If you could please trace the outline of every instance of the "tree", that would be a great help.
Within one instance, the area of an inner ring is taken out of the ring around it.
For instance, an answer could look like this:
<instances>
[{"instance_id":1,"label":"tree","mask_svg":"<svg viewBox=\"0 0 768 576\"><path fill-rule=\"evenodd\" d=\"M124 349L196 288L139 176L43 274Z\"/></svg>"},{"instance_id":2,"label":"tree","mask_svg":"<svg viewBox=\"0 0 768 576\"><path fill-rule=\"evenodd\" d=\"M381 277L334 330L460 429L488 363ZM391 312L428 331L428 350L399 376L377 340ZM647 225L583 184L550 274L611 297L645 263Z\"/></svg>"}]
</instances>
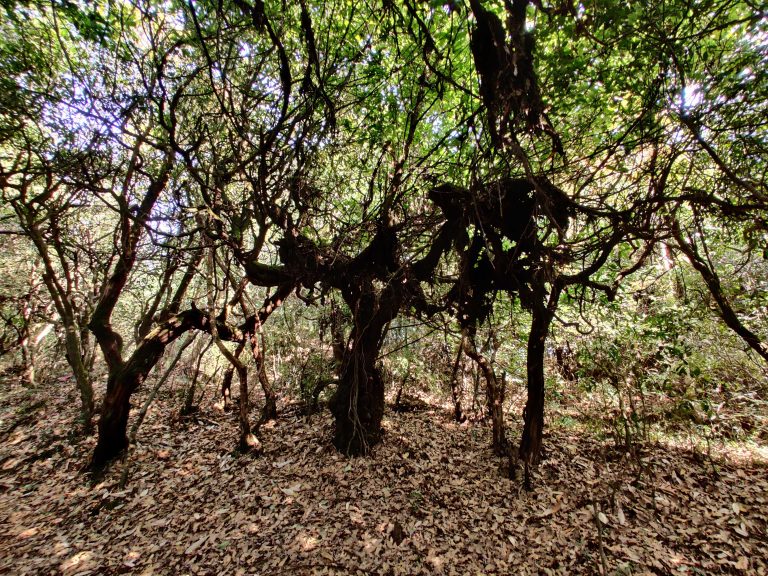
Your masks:
<instances>
[{"instance_id":1,"label":"tree","mask_svg":"<svg viewBox=\"0 0 768 576\"><path fill-rule=\"evenodd\" d=\"M483 373L493 416L495 450L508 453L503 419L504 381L475 338L501 301L530 316L526 350L527 401L518 455L527 470L541 458L544 425L546 340L561 305L615 297L623 281L644 267L658 245L673 245L700 272L726 322L764 357L763 341L741 321L725 293L708 250L704 222L742 226L752 255L765 233L764 82L755 72L765 61L764 20L742 1L712 0L703 8L682 0L664 6L607 2L592 6L510 0L427 3L399 0L378 6L303 0L293 5L237 0L220 3L170 3L161 14L150 4L25 7L28 21L11 20L7 63L13 79L3 118L3 191L40 256L49 292L68 331L75 365L87 346L84 325L95 335L109 371L94 463L104 464L123 450L131 397L173 341L190 329L208 332L240 381L241 446L252 444L247 401L247 371L242 355L247 343L267 399L263 418L276 416L275 397L265 371L262 332L271 313L292 295L309 305L338 297L350 312L350 331L334 334L339 380L330 403L335 422L334 444L342 452L365 455L380 438L386 384L378 361L391 323L402 317L427 323L438 315L461 334L461 348ZM104 234L75 243L76 220L98 217L96 226ZM47 38L52 49L20 57L30 38ZM263 305L255 305L254 287L268 289ZM54 75L30 75L37 60Z\"/></svg>"}]
</instances>

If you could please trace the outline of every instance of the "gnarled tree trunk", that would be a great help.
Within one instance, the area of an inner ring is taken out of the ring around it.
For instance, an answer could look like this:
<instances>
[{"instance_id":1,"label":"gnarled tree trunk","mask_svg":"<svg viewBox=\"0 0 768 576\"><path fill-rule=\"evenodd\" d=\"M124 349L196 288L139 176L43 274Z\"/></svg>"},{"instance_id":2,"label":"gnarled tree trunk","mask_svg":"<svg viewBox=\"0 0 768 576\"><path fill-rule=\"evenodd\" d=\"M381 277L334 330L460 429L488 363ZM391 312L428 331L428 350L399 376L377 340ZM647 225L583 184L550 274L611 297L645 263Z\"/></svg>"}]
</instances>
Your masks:
<instances>
[{"instance_id":1,"label":"gnarled tree trunk","mask_svg":"<svg viewBox=\"0 0 768 576\"><path fill-rule=\"evenodd\" d=\"M469 337L464 340L464 349L466 353L477 365L482 372L486 380L488 404L492 422L492 446L495 453L500 456L507 455L507 444L505 433L503 408L504 398L504 386L499 381L491 364L486 357L478 352L475 346L473 337Z\"/></svg>"},{"instance_id":2,"label":"gnarled tree trunk","mask_svg":"<svg viewBox=\"0 0 768 576\"><path fill-rule=\"evenodd\" d=\"M91 460L91 467L98 470L120 455L128 447L127 427L130 408L130 396L145 378L135 372L122 367L109 374L106 394L102 405L98 428L98 437L97 444Z\"/></svg>"},{"instance_id":3,"label":"gnarled tree trunk","mask_svg":"<svg viewBox=\"0 0 768 576\"><path fill-rule=\"evenodd\" d=\"M235 370L235 366L231 363L226 370L222 382L220 391L221 397L221 409L225 411L229 410L231 407L231 387ZM245 347L245 339L237 347L234 353L235 358L239 359Z\"/></svg>"},{"instance_id":4,"label":"gnarled tree trunk","mask_svg":"<svg viewBox=\"0 0 768 576\"><path fill-rule=\"evenodd\" d=\"M259 342L259 334L255 331L248 334L252 349L252 354L255 365L256 373L265 396L265 401L260 420L262 423L277 419L277 395L269 380L266 372L264 355L263 350L263 341Z\"/></svg>"},{"instance_id":5,"label":"gnarled tree trunk","mask_svg":"<svg viewBox=\"0 0 768 576\"><path fill-rule=\"evenodd\" d=\"M694 242L691 238L686 239L680 227L679 222L675 220L672 229L677 245L690 262L696 271L700 274L717 305L719 315L727 326L734 332L753 350L768 363L768 347L759 336L746 327L740 319L722 289L720 279L713 265L703 256L699 252Z\"/></svg>"},{"instance_id":6,"label":"gnarled tree trunk","mask_svg":"<svg viewBox=\"0 0 768 576\"><path fill-rule=\"evenodd\" d=\"M461 360L464 353L466 339L466 335L462 335L455 361L453 367L451 377L451 386L452 398L454 406L454 420L459 423L465 422L466 417L463 413L461 402L462 400L463 390L464 368ZM459 376L459 371L462 374Z\"/></svg>"},{"instance_id":7,"label":"gnarled tree trunk","mask_svg":"<svg viewBox=\"0 0 768 576\"><path fill-rule=\"evenodd\" d=\"M98 427L99 434L96 448L91 461L91 467L96 470L102 468L109 462L121 454L128 444L127 433L127 425L130 408L130 397L144 381L162 356L167 346L190 329L198 329L209 332L211 328L208 316L194 307L171 318L156 328L145 337L127 361L114 362L110 364L106 395L105 395ZM233 341L242 337L225 326L217 327L219 337Z\"/></svg>"},{"instance_id":8,"label":"gnarled tree trunk","mask_svg":"<svg viewBox=\"0 0 768 576\"><path fill-rule=\"evenodd\" d=\"M544 424L545 381L544 368L545 344L551 322L557 307L561 290L559 284L555 283L549 296L548 302L545 304L542 297L535 302L532 308L532 319L527 346L527 400L524 412L524 426L519 451L519 456L524 462L526 474L526 483L528 483L528 473L530 465L537 465L540 459ZM539 287L541 294L544 287Z\"/></svg>"},{"instance_id":9,"label":"gnarled tree trunk","mask_svg":"<svg viewBox=\"0 0 768 576\"><path fill-rule=\"evenodd\" d=\"M344 295L353 313L354 324L350 346L345 350L340 381L336 392L330 402L330 407L335 419L334 444L339 451L349 455L365 455L381 438L381 422L383 417L385 384L376 364L387 325L399 311L400 297L391 284L377 293L371 281L367 281L360 292L348 293Z\"/></svg>"}]
</instances>

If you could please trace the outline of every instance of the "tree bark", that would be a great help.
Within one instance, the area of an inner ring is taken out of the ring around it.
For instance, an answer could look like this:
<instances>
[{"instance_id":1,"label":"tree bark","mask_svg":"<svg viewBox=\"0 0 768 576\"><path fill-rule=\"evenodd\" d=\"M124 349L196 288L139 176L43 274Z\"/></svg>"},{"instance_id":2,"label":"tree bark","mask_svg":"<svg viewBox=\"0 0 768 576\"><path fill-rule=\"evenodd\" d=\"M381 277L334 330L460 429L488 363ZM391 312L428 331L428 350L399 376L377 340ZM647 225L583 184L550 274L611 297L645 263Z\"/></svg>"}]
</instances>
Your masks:
<instances>
[{"instance_id":1,"label":"tree bark","mask_svg":"<svg viewBox=\"0 0 768 576\"><path fill-rule=\"evenodd\" d=\"M231 387L234 376L234 367L230 365L227 369L223 378L220 391L221 397L221 403L220 408L225 411L228 411L231 407Z\"/></svg>"},{"instance_id":2,"label":"tree bark","mask_svg":"<svg viewBox=\"0 0 768 576\"><path fill-rule=\"evenodd\" d=\"M477 351L472 336L464 339L464 349L466 353L477 365L482 372L486 381L488 402L492 423L492 446L495 454L502 456L507 455L507 443L505 435L504 416L503 412L504 392L503 387L499 382L494 370L488 359Z\"/></svg>"},{"instance_id":3,"label":"tree bark","mask_svg":"<svg viewBox=\"0 0 768 576\"><path fill-rule=\"evenodd\" d=\"M86 430L91 430L94 407L94 395L93 388L88 371L84 362L84 357L87 353L83 346L83 342L79 336L80 332L73 319L69 319L64 322L65 330L64 334L66 355L69 364L73 371L76 380L81 401L81 416ZM92 352L90 358L94 358Z\"/></svg>"},{"instance_id":4,"label":"tree bark","mask_svg":"<svg viewBox=\"0 0 768 576\"><path fill-rule=\"evenodd\" d=\"M463 392L464 369L461 360L464 352L466 336L462 335L457 354L452 371L451 380L451 389L454 406L454 420L459 423L465 422L466 417L463 413L461 404ZM459 372L461 372L461 383L459 380Z\"/></svg>"},{"instance_id":5,"label":"tree bark","mask_svg":"<svg viewBox=\"0 0 768 576\"><path fill-rule=\"evenodd\" d=\"M107 385L108 390L103 402L98 427L98 436L97 445L92 456L91 465L92 470L99 470L112 460L118 457L128 446L127 427L130 408L130 397L133 392L147 376L149 369L145 372L138 368L138 362L128 361L125 366L110 372ZM155 364L159 358L159 354L155 355L144 355L142 364L147 365L154 360Z\"/></svg>"},{"instance_id":6,"label":"tree bark","mask_svg":"<svg viewBox=\"0 0 768 576\"><path fill-rule=\"evenodd\" d=\"M142 341L128 360L110 368L107 387L98 428L99 434L96 448L91 461L91 469L96 470L100 469L121 454L128 444L126 431L130 406L130 397L143 382L162 356L167 346L190 329L198 329L211 333L210 317L194 307L171 318L150 332ZM218 326L216 330L220 338L231 340L238 340L242 338L242 334L225 326Z\"/></svg>"},{"instance_id":7,"label":"tree bark","mask_svg":"<svg viewBox=\"0 0 768 576\"><path fill-rule=\"evenodd\" d=\"M255 366L257 376L265 396L265 401L260 420L262 423L277 419L277 395L268 378L265 367L265 360L263 352L263 342L259 342L259 334L255 331L249 334Z\"/></svg>"},{"instance_id":8,"label":"tree bark","mask_svg":"<svg viewBox=\"0 0 768 576\"><path fill-rule=\"evenodd\" d=\"M129 435L129 443L134 444L138 431L147 413L159 390L168 379L181 358L187 347L192 344L197 334L192 334L191 337L187 337L186 341L180 346L178 351L175 356L162 375L157 381L153 387L149 395L145 401L134 422Z\"/></svg>"},{"instance_id":9,"label":"tree bark","mask_svg":"<svg viewBox=\"0 0 768 576\"><path fill-rule=\"evenodd\" d=\"M260 421L262 423L272 420L277 419L277 396L267 376L265 364L263 338L259 340L263 324L274 311L279 308L295 287L291 283L278 286L277 291L266 299L257 313L252 314L241 293L239 299L243 313L247 316L244 331L251 345L251 349L259 380L265 395L265 402Z\"/></svg>"},{"instance_id":10,"label":"tree bark","mask_svg":"<svg viewBox=\"0 0 768 576\"><path fill-rule=\"evenodd\" d=\"M77 318L72 301L71 287L68 283L62 284L56 274L52 258L47 244L31 212L20 207L15 207L23 225L33 242L41 258L44 270L42 278L61 320L65 330L64 341L67 361L72 369L78 388L81 400L81 415L86 431L90 430L94 409L94 393L88 370L84 364L85 348L81 335L84 327L78 324Z\"/></svg>"},{"instance_id":11,"label":"tree bark","mask_svg":"<svg viewBox=\"0 0 768 576\"><path fill-rule=\"evenodd\" d=\"M348 455L366 455L381 439L381 423L384 411L384 382L376 364L387 325L399 311L400 299L392 283L377 293L371 281L366 281L361 291L347 292L344 296L353 313L353 329L350 346L345 350L341 376L338 387L330 403L330 407L335 419L335 433L333 443L339 451Z\"/></svg>"},{"instance_id":12,"label":"tree bark","mask_svg":"<svg viewBox=\"0 0 768 576\"><path fill-rule=\"evenodd\" d=\"M225 411L229 410L231 406L231 387L234 376L235 368L236 367L231 363L225 372L220 391L221 395L221 408ZM245 341L242 341L237 347L234 353L235 357L239 359L240 356L245 347Z\"/></svg>"},{"instance_id":13,"label":"tree bark","mask_svg":"<svg viewBox=\"0 0 768 576\"><path fill-rule=\"evenodd\" d=\"M198 345L195 346L192 353L192 357L196 359L193 364L193 370L191 374L191 380L187 385L184 396L182 406L179 412L182 417L191 415L195 410L194 404L197 393L198 383L200 376L202 362L206 354L213 345L215 340L211 339L206 342L200 340ZM189 369L186 374L189 375Z\"/></svg>"},{"instance_id":14,"label":"tree bark","mask_svg":"<svg viewBox=\"0 0 768 576\"><path fill-rule=\"evenodd\" d=\"M524 411L524 426L519 451L519 456L525 464L527 482L529 466L536 466L540 461L544 422L545 380L544 368L545 344L550 325L558 304L560 293L562 289L559 284L555 283L547 303L543 303L543 296L532 306L532 319L527 346L527 402ZM543 286L539 288L539 294L543 293Z\"/></svg>"},{"instance_id":15,"label":"tree bark","mask_svg":"<svg viewBox=\"0 0 768 576\"><path fill-rule=\"evenodd\" d=\"M246 365L240 361L238 357L226 348L215 329L213 329L213 340L219 350L227 359L238 375L239 385L239 411L238 413L241 433L238 445L238 449L243 453L248 452L251 448L260 446L260 444L252 432L249 419L249 412L250 408L248 384L248 370ZM243 350L239 346L238 350Z\"/></svg>"},{"instance_id":16,"label":"tree bark","mask_svg":"<svg viewBox=\"0 0 768 576\"><path fill-rule=\"evenodd\" d=\"M719 277L713 267L709 266L706 260L701 256L693 243L686 240L676 220L673 224L673 234L680 249L694 268L701 276L708 288L718 307L720 317L729 328L733 331L753 350L764 360L768 363L768 348L758 335L749 330L741 321L723 292Z\"/></svg>"},{"instance_id":17,"label":"tree bark","mask_svg":"<svg viewBox=\"0 0 768 576\"><path fill-rule=\"evenodd\" d=\"M236 366L236 370L239 380L239 390L240 394L239 401L239 419L241 432L238 447L241 453L245 453L254 449L258 451L261 449L261 444L251 430L249 418L249 397L247 377L247 367L241 363Z\"/></svg>"}]
</instances>

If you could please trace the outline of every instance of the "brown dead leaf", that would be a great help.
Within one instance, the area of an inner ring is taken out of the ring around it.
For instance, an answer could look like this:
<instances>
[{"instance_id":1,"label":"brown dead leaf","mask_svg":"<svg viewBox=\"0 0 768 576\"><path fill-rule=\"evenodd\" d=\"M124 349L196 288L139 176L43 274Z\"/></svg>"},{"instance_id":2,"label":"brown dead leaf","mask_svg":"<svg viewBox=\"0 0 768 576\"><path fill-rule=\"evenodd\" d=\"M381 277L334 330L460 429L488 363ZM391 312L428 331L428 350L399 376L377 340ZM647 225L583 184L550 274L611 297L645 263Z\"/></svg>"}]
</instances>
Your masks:
<instances>
[{"instance_id":1,"label":"brown dead leaf","mask_svg":"<svg viewBox=\"0 0 768 576\"><path fill-rule=\"evenodd\" d=\"M481 421L456 425L438 410L386 416L386 436L370 457L350 460L333 451L327 440L332 424L327 412L308 417L283 416L260 430L264 453L259 457L233 456L230 451L237 436L236 418L201 407L201 417L218 425L185 423L183 430L173 424L178 407L169 397L148 414L141 442L136 445L127 486L118 490L122 462L93 490L74 472L93 447L93 437L48 460L0 472L0 533L17 536L0 540L0 573L52 574L249 574L255 571L283 574L490 574L594 574L599 561L598 527L587 505L597 503L607 564L615 572L631 570L633 574L676 573L683 566L695 566L703 573L735 572L768 574L763 542L768 524L768 494L764 466L717 461L719 477L695 461L688 451L643 445L642 475L628 458L615 459L603 440L553 428L545 441L550 457L533 471L534 491L529 493L500 473L500 462L490 451L490 430ZM73 401L54 388L50 412L18 433L31 439L70 429L63 422ZM0 445L2 462L41 452L29 441L17 446Z\"/></svg>"}]
</instances>

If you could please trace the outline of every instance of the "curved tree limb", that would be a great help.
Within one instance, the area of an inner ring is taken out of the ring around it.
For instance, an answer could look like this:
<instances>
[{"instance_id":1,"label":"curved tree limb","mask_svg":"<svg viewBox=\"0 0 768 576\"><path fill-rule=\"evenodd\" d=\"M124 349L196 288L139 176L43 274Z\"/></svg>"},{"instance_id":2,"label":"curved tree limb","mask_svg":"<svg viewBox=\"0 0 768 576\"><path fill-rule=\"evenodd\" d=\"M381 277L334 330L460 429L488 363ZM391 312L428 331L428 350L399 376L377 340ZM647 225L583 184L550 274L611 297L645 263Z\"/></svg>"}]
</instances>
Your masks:
<instances>
[{"instance_id":1,"label":"curved tree limb","mask_svg":"<svg viewBox=\"0 0 768 576\"><path fill-rule=\"evenodd\" d=\"M684 236L678 221L674 220L672 224L672 232L678 247L688 259L695 270L700 274L716 303L721 317L725 324L732 330L753 350L768 363L768 348L758 335L749 330L741 321L723 291L718 274L699 252L693 240Z\"/></svg>"}]
</instances>

